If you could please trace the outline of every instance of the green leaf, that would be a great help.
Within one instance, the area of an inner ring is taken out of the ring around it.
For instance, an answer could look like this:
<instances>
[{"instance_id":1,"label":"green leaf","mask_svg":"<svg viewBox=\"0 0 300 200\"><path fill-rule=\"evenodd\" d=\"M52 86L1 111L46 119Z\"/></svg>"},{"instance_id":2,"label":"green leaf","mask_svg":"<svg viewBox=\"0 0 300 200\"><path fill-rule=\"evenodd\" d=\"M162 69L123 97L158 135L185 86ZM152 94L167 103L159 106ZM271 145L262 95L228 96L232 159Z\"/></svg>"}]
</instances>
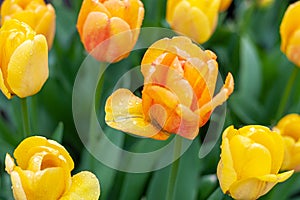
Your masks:
<instances>
[{"instance_id":1,"label":"green leaf","mask_svg":"<svg viewBox=\"0 0 300 200\"><path fill-rule=\"evenodd\" d=\"M240 57L241 65L240 72L239 76L238 89L240 93L250 97L253 99L258 98L260 94L262 85L262 72L260 60L254 45L250 39L249 37L245 36L241 38Z\"/></svg>"},{"instance_id":2,"label":"green leaf","mask_svg":"<svg viewBox=\"0 0 300 200\"><path fill-rule=\"evenodd\" d=\"M51 137L52 139L60 143L62 143L63 134L64 128L64 126L62 122L59 122L56 128Z\"/></svg>"}]
</instances>

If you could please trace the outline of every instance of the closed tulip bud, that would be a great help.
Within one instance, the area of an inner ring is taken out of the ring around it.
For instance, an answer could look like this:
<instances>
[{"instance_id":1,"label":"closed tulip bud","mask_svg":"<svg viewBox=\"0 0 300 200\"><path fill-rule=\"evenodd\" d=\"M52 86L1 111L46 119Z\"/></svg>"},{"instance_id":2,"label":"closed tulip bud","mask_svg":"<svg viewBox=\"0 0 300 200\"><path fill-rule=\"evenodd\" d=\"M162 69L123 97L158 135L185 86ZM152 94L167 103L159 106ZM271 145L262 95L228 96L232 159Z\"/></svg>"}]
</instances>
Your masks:
<instances>
[{"instance_id":1,"label":"closed tulip bud","mask_svg":"<svg viewBox=\"0 0 300 200\"><path fill-rule=\"evenodd\" d=\"M167 38L159 40L149 47L144 56L142 62L141 70L144 77L144 87L142 93L142 98L137 97L130 91L126 89L120 89L113 93L107 100L105 109L106 113L106 123L111 127L143 137L149 137L154 139L163 140L167 139L171 133L177 134L188 139L193 139L198 135L199 127L203 126L208 120L214 108L225 102L233 90L233 78L231 74L228 74L223 87L215 97L213 97L218 73L218 64L216 61L216 55L210 51L204 51L196 45L192 43L190 39L183 36L170 39Z\"/></svg>"},{"instance_id":2,"label":"closed tulip bud","mask_svg":"<svg viewBox=\"0 0 300 200\"><path fill-rule=\"evenodd\" d=\"M282 164L284 153L284 146L282 138L277 132L272 131L267 127L256 125L249 125L251 126L246 126L237 130L232 126L228 127L224 132L222 137L221 156L217 169L217 174L221 188L223 192L230 195L235 199L257 199L272 189L277 183L282 182L289 178L293 174L293 170L281 173L278 172Z\"/></svg>"},{"instance_id":3,"label":"closed tulip bud","mask_svg":"<svg viewBox=\"0 0 300 200\"><path fill-rule=\"evenodd\" d=\"M222 12L227 10L231 4L232 2L232 0L221 0L221 3L219 8L219 12Z\"/></svg>"},{"instance_id":4,"label":"closed tulip bud","mask_svg":"<svg viewBox=\"0 0 300 200\"><path fill-rule=\"evenodd\" d=\"M284 170L289 170L293 169L296 171L300 171L300 115L296 114L289 114L282 118L274 128L274 130L279 132L282 136L284 141L285 148L285 152L283 162L281 169Z\"/></svg>"},{"instance_id":5,"label":"closed tulip bud","mask_svg":"<svg viewBox=\"0 0 300 200\"><path fill-rule=\"evenodd\" d=\"M47 42L44 36L40 34L36 35L35 31L33 31L31 27L24 23L14 19L5 21L0 30L0 47L1 45L0 54L0 88L4 95L9 99L14 95L16 95L21 98L33 95L39 92L48 77L48 55Z\"/></svg>"},{"instance_id":6,"label":"closed tulip bud","mask_svg":"<svg viewBox=\"0 0 300 200\"><path fill-rule=\"evenodd\" d=\"M23 22L27 24L38 34L42 34L47 38L48 49L51 49L55 33L55 11L51 4L46 4L44 0L4 0L1 9L1 24L3 25L6 20L12 19L16 19Z\"/></svg>"},{"instance_id":7,"label":"closed tulip bud","mask_svg":"<svg viewBox=\"0 0 300 200\"><path fill-rule=\"evenodd\" d=\"M63 146L52 140L47 140L46 138L38 136L32 136L22 141L14 151L14 156L16 159L18 165L16 165L14 160L8 153L5 158L6 171L10 174L14 198L17 200L37 200L41 199L46 200L71 200L75 199L98 200L100 193L100 186L97 177L90 172L84 171L77 174L71 177L71 172L74 167L73 161L69 154Z\"/></svg>"},{"instance_id":8,"label":"closed tulip bud","mask_svg":"<svg viewBox=\"0 0 300 200\"><path fill-rule=\"evenodd\" d=\"M300 67L300 24L298 19L300 18L300 1L297 1L289 6L285 13L280 26L281 44L281 51L286 55L288 59L299 67Z\"/></svg>"},{"instance_id":9,"label":"closed tulip bud","mask_svg":"<svg viewBox=\"0 0 300 200\"><path fill-rule=\"evenodd\" d=\"M95 58L99 61L106 62L116 62L127 57L137 41L144 15L144 8L142 2L138 0L84 0L81 7L78 18L77 27L81 40L86 50Z\"/></svg>"},{"instance_id":10,"label":"closed tulip bud","mask_svg":"<svg viewBox=\"0 0 300 200\"><path fill-rule=\"evenodd\" d=\"M211 36L216 28L218 17L218 13L220 6L221 0L202 1L202 0L197 1L193 0L167 0L167 10L166 17L167 21L172 29L191 38L199 43L203 43L207 41Z\"/></svg>"}]
</instances>

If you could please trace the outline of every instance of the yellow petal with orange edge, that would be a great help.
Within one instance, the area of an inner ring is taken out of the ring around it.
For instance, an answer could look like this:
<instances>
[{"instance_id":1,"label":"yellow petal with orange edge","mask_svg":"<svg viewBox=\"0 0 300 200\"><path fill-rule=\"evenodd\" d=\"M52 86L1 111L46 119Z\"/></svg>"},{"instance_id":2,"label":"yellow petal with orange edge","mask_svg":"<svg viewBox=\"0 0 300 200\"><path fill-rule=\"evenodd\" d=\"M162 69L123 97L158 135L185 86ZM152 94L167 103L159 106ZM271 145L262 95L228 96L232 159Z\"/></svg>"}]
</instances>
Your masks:
<instances>
[{"instance_id":1,"label":"yellow petal with orange edge","mask_svg":"<svg viewBox=\"0 0 300 200\"><path fill-rule=\"evenodd\" d=\"M217 174L221 188L224 193L228 193L227 192L231 186L237 179L237 175L234 168L233 158L232 158L229 144L229 140L226 138L224 138L221 145L222 152L221 153L221 159L218 164L217 170Z\"/></svg>"},{"instance_id":2,"label":"yellow petal with orange edge","mask_svg":"<svg viewBox=\"0 0 300 200\"><path fill-rule=\"evenodd\" d=\"M100 195L100 185L98 180L96 176L92 173L87 171L84 171L77 174L72 177L72 184L68 192L62 196L59 200L83 200L81 199L88 200L98 200Z\"/></svg>"},{"instance_id":3,"label":"yellow petal with orange edge","mask_svg":"<svg viewBox=\"0 0 300 200\"><path fill-rule=\"evenodd\" d=\"M48 52L47 43L45 37L41 35L36 35L33 40L27 40L17 47L11 57L8 66L8 74L7 81L13 93L22 98L33 95L40 91L40 90L47 79L49 74L48 67Z\"/></svg>"},{"instance_id":4,"label":"yellow petal with orange edge","mask_svg":"<svg viewBox=\"0 0 300 200\"><path fill-rule=\"evenodd\" d=\"M68 164L69 168L69 172L70 171L74 168L74 163L71 157L64 147L55 141L51 140L47 140L45 137L37 136L32 136L23 140L14 151L14 156L16 159L18 164L21 168L25 169L28 167L28 163L30 159L34 152L30 152L30 149L37 147L48 147L58 151L61 154Z\"/></svg>"},{"instance_id":5,"label":"yellow petal with orange edge","mask_svg":"<svg viewBox=\"0 0 300 200\"><path fill-rule=\"evenodd\" d=\"M109 12L102 3L92 0L86 0L82 2L82 3L80 11L78 15L77 25L76 26L77 28L82 41L84 41L83 38L84 25L86 20L88 16L91 12L97 12L102 13L109 17L111 17L110 13Z\"/></svg>"},{"instance_id":6,"label":"yellow petal with orange edge","mask_svg":"<svg viewBox=\"0 0 300 200\"><path fill-rule=\"evenodd\" d=\"M290 5L286 11L281 23L280 27L281 43L281 50L284 52L286 52L289 41L291 37L295 30L299 29L300 27L298 20L300 17L300 2L298 1Z\"/></svg>"},{"instance_id":7,"label":"yellow petal with orange edge","mask_svg":"<svg viewBox=\"0 0 300 200\"><path fill-rule=\"evenodd\" d=\"M125 3L126 7L126 13L127 13L124 18L127 23L129 24L132 29L136 28L140 28L141 27L144 16L144 8L143 3L139 0L130 0Z\"/></svg>"},{"instance_id":8,"label":"yellow petal with orange edge","mask_svg":"<svg viewBox=\"0 0 300 200\"><path fill-rule=\"evenodd\" d=\"M181 34L186 35L200 43L202 43L206 42L209 38L212 32L212 28L210 24L209 20L205 14L204 15L203 11L195 7L191 7L189 3L185 1L183 1L179 3L174 12L174 16L172 21L171 21L170 25L174 30L179 32Z\"/></svg>"},{"instance_id":9,"label":"yellow petal with orange edge","mask_svg":"<svg viewBox=\"0 0 300 200\"><path fill-rule=\"evenodd\" d=\"M105 110L106 114L105 119L106 123L113 128L136 135L143 137L151 137L157 139L166 140L170 135L166 133L159 128L153 125L149 122L145 120L142 108L142 103L141 99L133 95L132 92L126 89L119 89L112 94L106 101Z\"/></svg>"},{"instance_id":10,"label":"yellow petal with orange edge","mask_svg":"<svg viewBox=\"0 0 300 200\"><path fill-rule=\"evenodd\" d=\"M66 189L67 183L64 177L65 171L61 168L56 167L52 168L49 168L35 173L31 171L25 170L23 170L19 167L15 167L14 173L15 171L19 177L21 181L22 186L22 190L24 190L26 194L27 199L38 199L49 200L58 199L63 194ZM20 188L15 188L16 191L20 190ZM12 183L13 185L14 187L14 183Z\"/></svg>"},{"instance_id":11,"label":"yellow petal with orange edge","mask_svg":"<svg viewBox=\"0 0 300 200\"><path fill-rule=\"evenodd\" d=\"M170 39L166 38L159 40L151 45L145 53L143 58L142 61L142 68L144 64L151 64L156 60L158 56L165 52L169 52L180 57L182 59L199 58L199 63L201 64L200 68L201 67L203 62L206 62L211 59L200 47L195 44L193 44L190 38L183 36L177 36Z\"/></svg>"},{"instance_id":12,"label":"yellow petal with orange edge","mask_svg":"<svg viewBox=\"0 0 300 200\"><path fill-rule=\"evenodd\" d=\"M287 44L286 54L289 60L291 61L299 67L300 67L300 26L299 29L293 33L289 39L288 46Z\"/></svg>"}]
</instances>

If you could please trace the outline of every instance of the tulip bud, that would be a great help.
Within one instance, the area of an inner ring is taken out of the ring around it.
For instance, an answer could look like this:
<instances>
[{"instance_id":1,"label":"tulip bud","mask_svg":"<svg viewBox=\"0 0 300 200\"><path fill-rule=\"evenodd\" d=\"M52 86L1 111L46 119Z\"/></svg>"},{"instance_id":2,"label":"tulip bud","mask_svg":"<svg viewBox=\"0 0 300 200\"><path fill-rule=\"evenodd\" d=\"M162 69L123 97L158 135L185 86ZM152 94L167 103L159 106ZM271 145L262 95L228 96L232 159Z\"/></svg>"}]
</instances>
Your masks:
<instances>
[{"instance_id":1,"label":"tulip bud","mask_svg":"<svg viewBox=\"0 0 300 200\"><path fill-rule=\"evenodd\" d=\"M0 59L0 88L5 96L9 99L14 95L16 95L21 98L33 95L39 92L48 77L48 55L47 42L44 36L40 34L38 35L26 24L17 20L14 19L10 20L6 20L0 30L0 44L1 48Z\"/></svg>"},{"instance_id":2,"label":"tulip bud","mask_svg":"<svg viewBox=\"0 0 300 200\"><path fill-rule=\"evenodd\" d=\"M289 6L285 13L280 26L281 44L281 51L286 55L289 60L299 67L300 67L300 24L298 19L300 18L300 1L297 1Z\"/></svg>"},{"instance_id":3,"label":"tulip bud","mask_svg":"<svg viewBox=\"0 0 300 200\"><path fill-rule=\"evenodd\" d=\"M4 0L1 9L1 24L3 25L6 20L12 19L16 19L23 22L27 24L38 34L42 34L47 38L48 49L51 49L55 33L55 11L51 4L47 4L42 0Z\"/></svg>"},{"instance_id":4,"label":"tulip bud","mask_svg":"<svg viewBox=\"0 0 300 200\"><path fill-rule=\"evenodd\" d=\"M224 132L222 137L221 154L217 170L217 174L221 188L223 192L230 195L235 199L257 199L272 189L277 183L282 182L289 178L293 174L293 170L282 173L278 173L283 161L284 149L282 137L276 132L272 131L267 127L256 125L251 125L238 129L234 129L233 126L228 127Z\"/></svg>"},{"instance_id":5,"label":"tulip bud","mask_svg":"<svg viewBox=\"0 0 300 200\"><path fill-rule=\"evenodd\" d=\"M166 17L167 21L172 29L178 32L187 36L201 44L205 42L210 38L214 31L216 27L218 18L218 14L221 2L221 0L202 1L186 0L167 0L167 10Z\"/></svg>"},{"instance_id":6,"label":"tulip bud","mask_svg":"<svg viewBox=\"0 0 300 200\"><path fill-rule=\"evenodd\" d=\"M232 75L229 73L220 92L213 97L218 73L218 64L216 61L216 55L210 51L204 51L196 45L187 37L181 36L170 39L166 38L158 41L151 45L143 57L141 70L144 77L144 87L142 93L142 99L133 95L132 92L126 89L120 89L113 93L107 100L105 109L106 113L106 123L111 127L143 137L150 137L154 139L163 140L167 139L171 133L177 134L188 139L193 139L198 135L199 127L203 126L208 120L214 108L225 102L232 92L234 85Z\"/></svg>"},{"instance_id":7,"label":"tulip bud","mask_svg":"<svg viewBox=\"0 0 300 200\"><path fill-rule=\"evenodd\" d=\"M77 24L77 28L82 42L86 50L95 58L99 61L106 62L116 62L127 57L137 41L144 15L144 10L142 2L139 0L123 0L125 1L117 0L84 0L79 13Z\"/></svg>"},{"instance_id":8,"label":"tulip bud","mask_svg":"<svg viewBox=\"0 0 300 200\"><path fill-rule=\"evenodd\" d=\"M289 114L282 118L274 128L274 130L279 132L282 136L284 141L285 151L283 162L281 169L284 170L289 170L293 169L296 171L300 171L300 115L296 114Z\"/></svg>"},{"instance_id":9,"label":"tulip bud","mask_svg":"<svg viewBox=\"0 0 300 200\"><path fill-rule=\"evenodd\" d=\"M14 159L7 153L5 161L6 170L11 177L12 186L14 198L17 200L39 200L37 199L50 200L57 199L64 200L75 199L98 200L100 193L100 186L97 177L90 172L84 171L77 174L71 177L71 172L74 167L73 161L69 154L63 146L52 140L47 140L46 138L38 136L32 136L22 141L15 150L14 153L18 166L15 163Z\"/></svg>"}]
</instances>

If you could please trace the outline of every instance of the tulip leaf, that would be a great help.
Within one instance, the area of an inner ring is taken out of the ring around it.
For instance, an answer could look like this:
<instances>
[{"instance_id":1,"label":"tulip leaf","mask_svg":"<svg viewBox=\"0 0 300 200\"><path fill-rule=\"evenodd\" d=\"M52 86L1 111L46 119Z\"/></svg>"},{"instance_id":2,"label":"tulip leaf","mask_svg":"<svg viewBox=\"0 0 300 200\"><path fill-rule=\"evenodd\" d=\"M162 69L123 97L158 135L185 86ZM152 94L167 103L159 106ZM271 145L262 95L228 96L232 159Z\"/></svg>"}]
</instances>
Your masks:
<instances>
[{"instance_id":1,"label":"tulip leaf","mask_svg":"<svg viewBox=\"0 0 300 200\"><path fill-rule=\"evenodd\" d=\"M254 45L250 39L250 38L246 36L241 38L240 55L240 61L241 63L239 77L238 88L239 92L251 97L251 99L256 98L260 95L262 83L262 72L260 60Z\"/></svg>"},{"instance_id":2,"label":"tulip leaf","mask_svg":"<svg viewBox=\"0 0 300 200\"><path fill-rule=\"evenodd\" d=\"M63 134L64 128L64 126L62 122L59 122L56 128L51 137L52 139L60 143L62 143Z\"/></svg>"},{"instance_id":3,"label":"tulip leaf","mask_svg":"<svg viewBox=\"0 0 300 200\"><path fill-rule=\"evenodd\" d=\"M224 197L224 195L221 189L221 188L218 187L207 199L208 200L222 200Z\"/></svg>"},{"instance_id":4,"label":"tulip leaf","mask_svg":"<svg viewBox=\"0 0 300 200\"><path fill-rule=\"evenodd\" d=\"M201 200L206 200L209 196L209 195L213 193L215 189L218 185L218 181L216 175L214 174L208 174L210 175L206 175L202 176L199 182L199 192L198 199Z\"/></svg>"}]
</instances>

